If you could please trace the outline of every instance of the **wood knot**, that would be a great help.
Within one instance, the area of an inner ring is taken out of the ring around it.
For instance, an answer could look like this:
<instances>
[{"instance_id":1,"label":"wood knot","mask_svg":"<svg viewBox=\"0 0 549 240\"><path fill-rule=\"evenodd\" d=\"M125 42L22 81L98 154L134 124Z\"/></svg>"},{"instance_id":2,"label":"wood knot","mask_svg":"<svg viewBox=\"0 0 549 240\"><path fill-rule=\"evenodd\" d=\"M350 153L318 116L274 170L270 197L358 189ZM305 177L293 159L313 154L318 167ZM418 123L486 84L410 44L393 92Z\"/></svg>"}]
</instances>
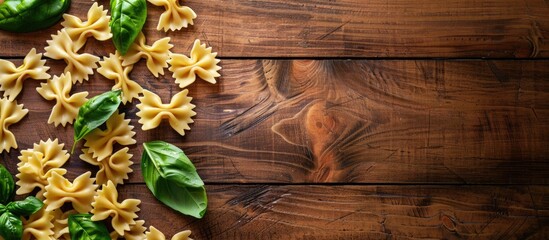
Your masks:
<instances>
[{"instance_id":1,"label":"wood knot","mask_svg":"<svg viewBox=\"0 0 549 240\"><path fill-rule=\"evenodd\" d=\"M450 231L455 231L456 229L456 225L454 220L450 217L446 215L443 215L441 219L442 225L447 229Z\"/></svg>"}]
</instances>

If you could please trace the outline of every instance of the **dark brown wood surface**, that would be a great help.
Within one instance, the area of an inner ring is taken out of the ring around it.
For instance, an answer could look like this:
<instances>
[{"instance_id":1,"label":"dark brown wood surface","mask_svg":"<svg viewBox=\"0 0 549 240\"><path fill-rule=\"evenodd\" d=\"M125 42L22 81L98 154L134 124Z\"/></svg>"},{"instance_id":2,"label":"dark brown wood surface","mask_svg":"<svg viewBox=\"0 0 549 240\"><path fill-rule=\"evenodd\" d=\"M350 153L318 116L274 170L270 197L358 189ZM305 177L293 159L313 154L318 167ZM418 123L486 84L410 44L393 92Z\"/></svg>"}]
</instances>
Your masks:
<instances>
[{"instance_id":1,"label":"dark brown wood surface","mask_svg":"<svg viewBox=\"0 0 549 240\"><path fill-rule=\"evenodd\" d=\"M199 80L189 88L197 114L189 132L182 138L165 123L157 129L143 132L136 116L136 101L121 108L135 127L137 144L129 147L135 163L127 185L119 187L122 196L142 199L140 218L170 235L189 228L196 239L549 239L549 66L547 40L549 29L549 3L543 0L423 1L274 1L183 1L197 12L198 16L192 28L167 34L155 30L161 8L150 5L145 34L151 39L171 36L175 52L187 53L196 37L203 40L222 56L222 75L215 86ZM207 187L210 206L204 219L199 220L177 214L154 199L143 183L139 165L143 142L158 138L180 146L195 164ZM30 110L28 116L11 128L17 137L20 149L1 153L0 160L12 173L17 173L18 152L43 139L58 138L69 148L73 143L72 127L46 125L53 103L43 99L35 90L40 82L28 80L18 101ZM34 46L42 53L49 35L60 29L59 25L38 33L24 34L0 33L0 56L20 65L24 55ZM156 80L141 61L130 76L145 88L157 93L166 101L180 90L169 73ZM73 92L89 91L92 96L110 89L114 82L95 73L87 83L74 85ZM69 179L94 168L79 160L77 151L68 163ZM82 51L102 55L114 51L113 44L91 41ZM82 17L93 2L74 0L69 13ZM61 74L64 62L48 59L51 75Z\"/></svg>"}]
</instances>

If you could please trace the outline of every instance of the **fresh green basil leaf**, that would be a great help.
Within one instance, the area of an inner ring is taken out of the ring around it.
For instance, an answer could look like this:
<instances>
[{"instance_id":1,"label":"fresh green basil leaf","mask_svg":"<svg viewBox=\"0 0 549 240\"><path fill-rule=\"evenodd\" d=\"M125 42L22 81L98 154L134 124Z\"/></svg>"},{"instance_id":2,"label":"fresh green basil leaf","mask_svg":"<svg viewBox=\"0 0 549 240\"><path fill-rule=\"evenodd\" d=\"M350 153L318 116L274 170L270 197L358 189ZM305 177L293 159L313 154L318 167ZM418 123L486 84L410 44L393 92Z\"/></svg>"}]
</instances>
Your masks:
<instances>
[{"instance_id":1,"label":"fresh green basil leaf","mask_svg":"<svg viewBox=\"0 0 549 240\"><path fill-rule=\"evenodd\" d=\"M31 215L35 213L41 209L43 205L44 205L42 201L37 198L33 196L28 196L28 197L21 201L10 202L6 207L8 211L9 211L19 216L24 216L26 217Z\"/></svg>"},{"instance_id":2,"label":"fresh green basil leaf","mask_svg":"<svg viewBox=\"0 0 549 240\"><path fill-rule=\"evenodd\" d=\"M79 108L78 115L74 124L74 139L73 150L70 152L73 152L76 143L93 130L100 126L107 121L110 116L117 110L120 104L121 100L120 96L121 94L121 90L115 90L106 92L96 96L90 99Z\"/></svg>"},{"instance_id":3,"label":"fresh green basil leaf","mask_svg":"<svg viewBox=\"0 0 549 240\"><path fill-rule=\"evenodd\" d=\"M109 25L111 27L111 31L113 35L113 41L116 48L122 55L125 55L127 51L142 29L147 17L147 4L146 0L110 0L111 14L111 19Z\"/></svg>"},{"instance_id":4,"label":"fresh green basil leaf","mask_svg":"<svg viewBox=\"0 0 549 240\"><path fill-rule=\"evenodd\" d=\"M157 199L173 209L187 215L202 219L207 207L207 197L203 182L197 173L196 169L192 163L186 156L182 150L171 144L160 141L151 141L143 144L144 150L142 156L141 165L143 177L147 186Z\"/></svg>"},{"instance_id":5,"label":"fresh green basil leaf","mask_svg":"<svg viewBox=\"0 0 549 240\"><path fill-rule=\"evenodd\" d=\"M7 211L6 206L5 206L2 204L0 204L0 215Z\"/></svg>"},{"instance_id":6,"label":"fresh green basil leaf","mask_svg":"<svg viewBox=\"0 0 549 240\"><path fill-rule=\"evenodd\" d=\"M86 240L111 240L110 235L105 225L102 221L91 221L92 214L75 214L69 216L68 221L69 231L71 239Z\"/></svg>"},{"instance_id":7,"label":"fresh green basil leaf","mask_svg":"<svg viewBox=\"0 0 549 240\"><path fill-rule=\"evenodd\" d=\"M13 178L11 174L4 166L0 164L0 203L2 204L6 204L12 200L15 192L15 184Z\"/></svg>"},{"instance_id":8,"label":"fresh green basil leaf","mask_svg":"<svg viewBox=\"0 0 549 240\"><path fill-rule=\"evenodd\" d=\"M0 29L13 32L29 32L47 28L53 25L60 20L64 12L66 12L70 5L71 0L5 0L4 3L0 4Z\"/></svg>"},{"instance_id":9,"label":"fresh green basil leaf","mask_svg":"<svg viewBox=\"0 0 549 240\"><path fill-rule=\"evenodd\" d=\"M6 240L20 240L22 237L23 229L23 225L21 220L20 217L19 217L8 211L7 211L0 215L0 236L1 236Z\"/></svg>"}]
</instances>

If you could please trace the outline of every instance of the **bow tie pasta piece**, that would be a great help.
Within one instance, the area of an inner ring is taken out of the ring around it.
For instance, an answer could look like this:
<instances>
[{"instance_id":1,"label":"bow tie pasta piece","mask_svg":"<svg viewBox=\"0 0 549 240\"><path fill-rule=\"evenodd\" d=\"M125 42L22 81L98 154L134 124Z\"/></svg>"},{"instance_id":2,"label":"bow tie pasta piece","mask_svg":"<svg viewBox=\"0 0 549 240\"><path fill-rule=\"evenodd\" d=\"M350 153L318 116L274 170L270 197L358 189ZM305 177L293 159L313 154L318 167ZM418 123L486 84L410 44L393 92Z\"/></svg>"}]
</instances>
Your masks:
<instances>
[{"instance_id":1,"label":"bow tie pasta piece","mask_svg":"<svg viewBox=\"0 0 549 240\"><path fill-rule=\"evenodd\" d=\"M136 115L140 118L138 122L142 124L142 130L149 130L157 127L163 119L168 119L171 127L184 137L185 133L185 130L190 130L189 124L195 122L190 118L197 114L193 110L195 105L191 104L192 98L187 96L189 90L185 89L173 96L169 104L163 104L159 96L145 89L142 97L139 97L140 103L136 107L140 110Z\"/></svg>"},{"instance_id":2,"label":"bow tie pasta piece","mask_svg":"<svg viewBox=\"0 0 549 240\"><path fill-rule=\"evenodd\" d=\"M18 147L15 136L8 128L9 126L18 122L28 113L28 109L23 109L23 104L17 105L17 101L10 101L5 98L0 98L0 153L5 150L9 153L11 148L17 149Z\"/></svg>"},{"instance_id":3,"label":"bow tie pasta piece","mask_svg":"<svg viewBox=\"0 0 549 240\"><path fill-rule=\"evenodd\" d=\"M86 149L82 149L83 154L80 155L80 159L93 165L99 166L99 170L96 174L96 183L100 185L106 184L110 179L115 185L119 184L123 184L123 180L128 179L128 174L134 171L129 167L134 164L130 160L133 155L128 153L129 149L130 148L126 147L106 158L99 161Z\"/></svg>"},{"instance_id":4,"label":"bow tie pasta piece","mask_svg":"<svg viewBox=\"0 0 549 240\"><path fill-rule=\"evenodd\" d=\"M165 12L161 14L157 27L157 31L163 29L166 33L169 29L173 31L178 30L182 28L187 28L188 24L193 25L193 21L197 16L195 12L190 8L186 6L182 6L179 4L179 0L147 0L152 4L156 6L162 6L165 8Z\"/></svg>"},{"instance_id":5,"label":"bow tie pasta piece","mask_svg":"<svg viewBox=\"0 0 549 240\"><path fill-rule=\"evenodd\" d=\"M80 213L88 213L92 208L91 204L95 195L95 191L98 185L93 184L95 179L90 178L91 172L88 171L74 179L73 183L55 172L48 179L49 184L45 187L46 191L44 194L45 199L44 204L47 205L46 211L50 211L59 208L66 202L71 202L74 209Z\"/></svg>"},{"instance_id":6,"label":"bow tie pasta piece","mask_svg":"<svg viewBox=\"0 0 549 240\"><path fill-rule=\"evenodd\" d=\"M62 209L56 209L52 211L52 213L54 217L52 220L53 225L54 239L60 239L71 240L71 239L68 226L68 219L69 215L76 214L78 213L74 210L70 210L65 212L64 213Z\"/></svg>"},{"instance_id":7,"label":"bow tie pasta piece","mask_svg":"<svg viewBox=\"0 0 549 240\"><path fill-rule=\"evenodd\" d=\"M106 129L104 130L97 128L84 137L86 141L84 146L90 149L87 151L92 154L93 158L99 159L97 161L102 161L113 153L113 146L115 142L121 145L131 145L136 143L136 140L132 138L136 133L132 131L133 126L129 125L130 121L129 119L124 119L125 113L120 114L116 112L106 121Z\"/></svg>"},{"instance_id":8,"label":"bow tie pasta piece","mask_svg":"<svg viewBox=\"0 0 549 240\"><path fill-rule=\"evenodd\" d=\"M67 63L67 67L64 70L65 73L71 73L73 83L79 82L81 83L85 80L89 80L89 75L93 74L93 69L97 68L97 63L100 59L96 56L86 53L82 54L78 54L76 49L74 48L74 44L71 38L65 29L63 29L57 32L57 35L52 35L52 40L47 40L48 46L44 48L46 52L44 55L53 59L59 60L63 60Z\"/></svg>"},{"instance_id":9,"label":"bow tie pasta piece","mask_svg":"<svg viewBox=\"0 0 549 240\"><path fill-rule=\"evenodd\" d=\"M127 199L119 203L118 200L118 193L114 184L110 181L108 181L107 185L103 185L102 189L98 191L98 195L94 197L94 201L92 204L93 208L91 211L92 215L91 220L96 221L104 220L109 217L112 217L112 227L119 235L123 236L125 231L130 231L130 225L136 224L134 219L138 217L136 213L140 210L137 206L142 202L136 199Z\"/></svg>"},{"instance_id":10,"label":"bow tie pasta piece","mask_svg":"<svg viewBox=\"0 0 549 240\"><path fill-rule=\"evenodd\" d=\"M165 235L153 226L150 226L148 232L146 232L146 239L149 240L166 240L166 239ZM187 230L180 232L175 235L170 239L172 240L191 240L193 239L189 238L191 231Z\"/></svg>"},{"instance_id":11,"label":"bow tie pasta piece","mask_svg":"<svg viewBox=\"0 0 549 240\"><path fill-rule=\"evenodd\" d=\"M47 211L45 205L43 208L29 217L28 220L23 218L23 233L22 240L38 239L42 240L55 240L54 235L54 230L53 232L54 224L51 222L55 219L52 211Z\"/></svg>"},{"instance_id":12,"label":"bow tie pasta piece","mask_svg":"<svg viewBox=\"0 0 549 240\"><path fill-rule=\"evenodd\" d=\"M168 60L171 52L169 50L174 46L169 43L170 39L169 37L162 38L154 42L152 46L146 45L146 39L143 33L140 32L136 40L130 47L127 53L122 57L123 61L122 65L127 66L132 65L136 63L142 58L146 59L146 63L149 70L156 78L159 74L164 76L164 68L168 67L167 59Z\"/></svg>"},{"instance_id":13,"label":"bow tie pasta piece","mask_svg":"<svg viewBox=\"0 0 549 240\"><path fill-rule=\"evenodd\" d=\"M110 54L110 56L99 63L102 67L99 67L97 71L102 75L108 79L116 81L112 89L122 89L122 102L125 104L132 101L133 98L137 98L143 89L139 84L129 78L129 73L132 71L133 67L132 65L126 67L122 67L121 58L118 52L114 54Z\"/></svg>"},{"instance_id":14,"label":"bow tie pasta piece","mask_svg":"<svg viewBox=\"0 0 549 240\"><path fill-rule=\"evenodd\" d=\"M129 226L130 230L128 231L124 231L124 233L123 238L127 240L145 240L145 234L146 228L143 226L145 222L144 220L138 220L134 222L136 223ZM116 231L112 231L110 235L111 239L118 239L122 237L122 236L117 233Z\"/></svg>"},{"instance_id":15,"label":"bow tie pasta piece","mask_svg":"<svg viewBox=\"0 0 549 240\"><path fill-rule=\"evenodd\" d=\"M176 83L178 83L180 88L185 88L195 81L197 76L210 83L215 84L217 80L214 78L221 75L217 72L222 68L217 65L221 60L217 59L216 60L217 52L212 53L212 48L210 47L206 48L205 44L201 45L200 40L196 39L192 49L190 58L181 54L171 54L171 58L167 61L170 65L169 69L172 73Z\"/></svg>"},{"instance_id":16,"label":"bow tie pasta piece","mask_svg":"<svg viewBox=\"0 0 549 240\"><path fill-rule=\"evenodd\" d=\"M107 10L103 10L103 5L99 6L97 2L95 2L88 11L87 16L87 21L84 22L79 18L75 16L67 14L63 14L64 21L60 24L64 26L66 31L74 43L74 48L77 52L82 46L84 46L88 38L93 36L96 40L103 41L110 39L112 36L109 26L110 16L107 15Z\"/></svg>"},{"instance_id":17,"label":"bow tie pasta piece","mask_svg":"<svg viewBox=\"0 0 549 240\"><path fill-rule=\"evenodd\" d=\"M35 48L32 48L23 60L23 64L16 68L12 62L0 59L0 91L4 91L4 96L8 98L9 101L14 101L23 88L23 81L26 79L45 80L50 78L50 76L47 72L50 67L45 66L46 60L41 60L42 54L37 54Z\"/></svg>"},{"instance_id":18,"label":"bow tie pasta piece","mask_svg":"<svg viewBox=\"0 0 549 240\"><path fill-rule=\"evenodd\" d=\"M19 187L16 193L19 195L31 193L36 188L40 189L36 195L36 198L43 199L43 194L45 190L45 186L49 184L47 178L51 177L53 172L63 176L67 171L67 170L61 167L67 162L70 157L66 150L63 150L64 144L59 144L58 139L53 140L49 139L45 142L41 140L39 144L35 143L33 149L29 149L21 151L21 156L19 156L18 171L20 172L15 176L19 179L16 183Z\"/></svg>"},{"instance_id":19,"label":"bow tie pasta piece","mask_svg":"<svg viewBox=\"0 0 549 240\"><path fill-rule=\"evenodd\" d=\"M67 72L59 77L55 76L52 80L48 80L47 83L41 83L41 87L35 88L41 96L47 100L56 100L56 104L53 108L48 121L49 124L53 123L57 127L60 123L63 127L68 123L72 124L75 118L77 117L79 108L81 106L87 101L86 97L89 92L82 92L74 94L71 96L69 95L72 87L71 73Z\"/></svg>"}]
</instances>

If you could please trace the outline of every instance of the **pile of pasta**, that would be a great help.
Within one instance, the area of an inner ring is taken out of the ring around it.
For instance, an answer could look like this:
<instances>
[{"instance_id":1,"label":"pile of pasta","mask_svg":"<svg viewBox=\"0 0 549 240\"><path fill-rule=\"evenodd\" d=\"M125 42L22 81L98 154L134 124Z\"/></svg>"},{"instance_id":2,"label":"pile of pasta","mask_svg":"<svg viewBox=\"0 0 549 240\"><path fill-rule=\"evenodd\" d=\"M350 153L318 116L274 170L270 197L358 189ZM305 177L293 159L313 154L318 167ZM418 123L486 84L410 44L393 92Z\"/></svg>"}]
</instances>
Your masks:
<instances>
[{"instance_id":1,"label":"pile of pasta","mask_svg":"<svg viewBox=\"0 0 549 240\"><path fill-rule=\"evenodd\" d=\"M106 78L114 81L113 89L122 89L122 104L130 104L135 97L139 100L137 115L143 131L156 128L163 119L168 119L170 126L182 136L190 129L189 124L193 123L192 117L196 115L187 87L198 78L214 84L220 75L217 54L199 40L195 41L189 56L171 52L170 37L161 38L150 45L142 32L124 57L116 52L102 58L80 51L91 36L99 41L106 41L112 37L109 26L110 15L95 2L89 10L85 21L75 16L65 14L61 29L47 41L44 56L67 62L63 74L51 78L41 54L33 48L25 57L21 66L17 67L10 61L0 60L0 91L4 91L0 103L0 152L18 148L15 136L8 128L26 116L29 111L15 101L23 87L23 82L28 79L44 80L36 90L44 99L56 102L46 123L65 126L74 123L79 107L87 101L88 92L71 93L73 85L88 80L95 70ZM70 154L64 149L65 145L57 139L36 142L32 148L20 151L16 186L18 195L33 194L44 202L44 206L39 212L24 220L24 239L70 239L68 227L68 216L77 213L91 213L93 221L110 220L112 228L111 238L160 240L166 239L163 233L153 226L146 228L144 220L138 220L140 199L120 199L116 186L124 183L131 171L132 157L127 146L136 144L134 128L122 112L115 112L107 121L104 129L96 129L86 136L80 159L99 168L95 175L88 171L71 181L65 177L67 170L62 167L70 158ZM152 91L144 89L130 77L133 65L144 58L148 69L156 78L164 74L164 69L168 68L176 82L182 90L172 96L170 103L162 103L160 97ZM153 5L166 7L160 18L157 30L178 30L191 24L196 15L189 7L179 5L179 0L149 0ZM191 232L187 230L174 235L172 239L189 239ZM116 144L123 147L115 152Z\"/></svg>"}]
</instances>

